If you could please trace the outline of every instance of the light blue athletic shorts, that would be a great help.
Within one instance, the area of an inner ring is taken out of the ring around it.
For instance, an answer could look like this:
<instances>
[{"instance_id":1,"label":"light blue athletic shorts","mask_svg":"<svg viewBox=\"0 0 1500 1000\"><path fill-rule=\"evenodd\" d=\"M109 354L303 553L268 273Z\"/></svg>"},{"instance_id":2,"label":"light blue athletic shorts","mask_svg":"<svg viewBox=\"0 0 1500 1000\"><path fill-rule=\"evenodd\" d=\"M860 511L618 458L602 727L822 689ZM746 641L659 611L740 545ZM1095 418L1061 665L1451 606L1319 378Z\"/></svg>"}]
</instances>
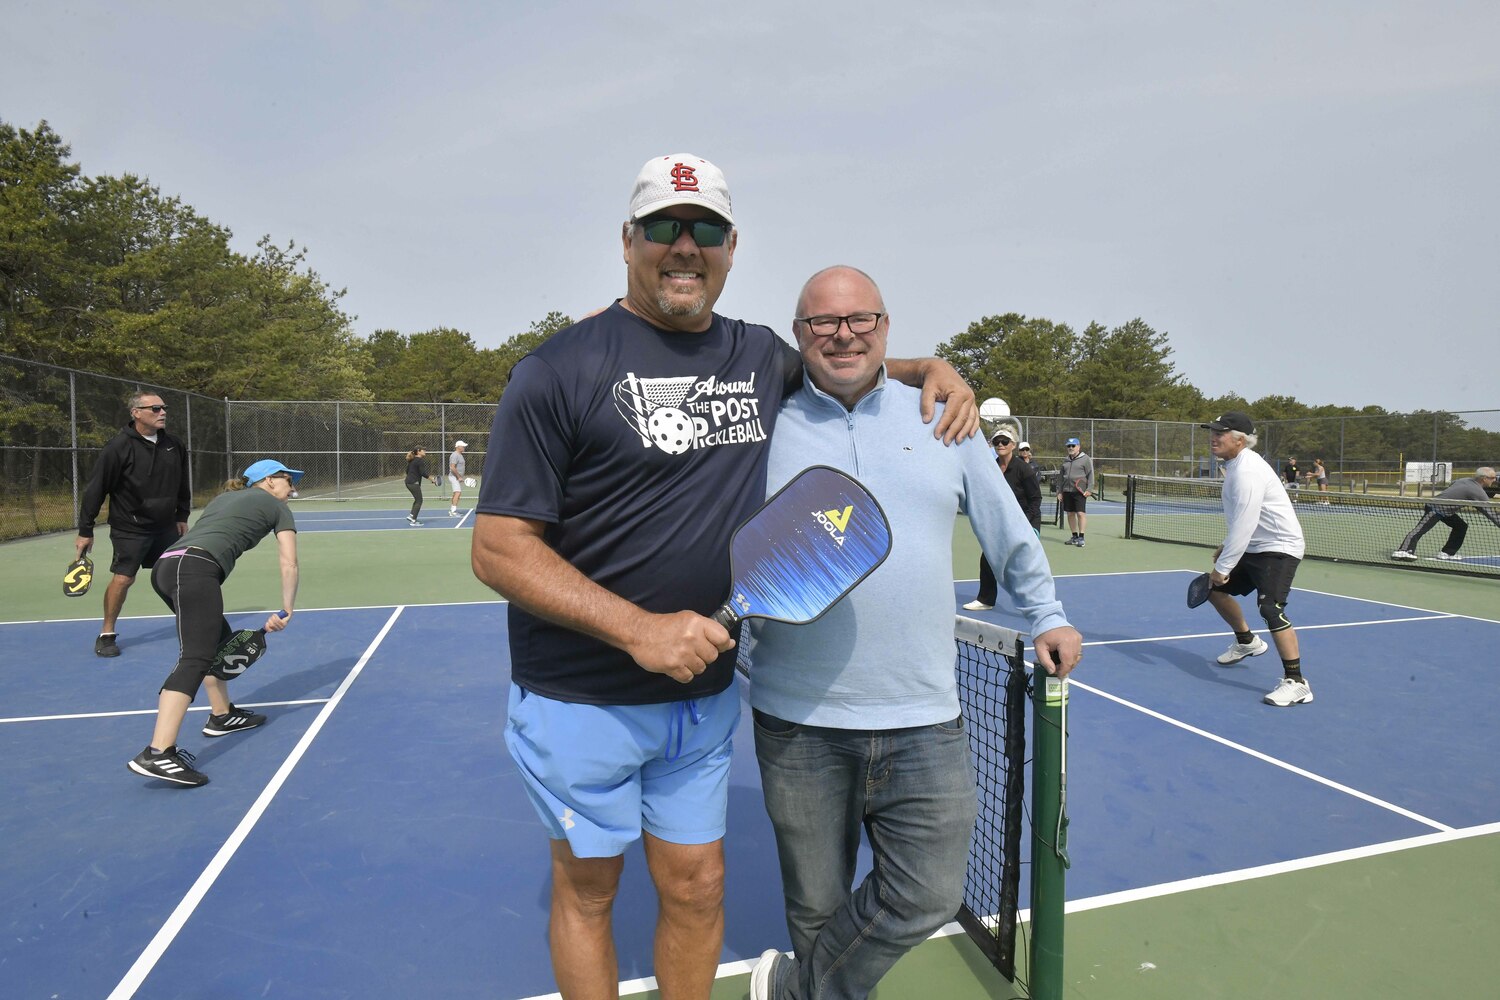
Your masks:
<instances>
[{"instance_id":1,"label":"light blue athletic shorts","mask_svg":"<svg viewBox=\"0 0 1500 1000\"><path fill-rule=\"evenodd\" d=\"M576 857L615 857L645 831L673 844L706 844L723 838L726 830L728 779L733 735L742 711L737 685L732 684L723 693L689 702L628 706L603 706L556 701L511 684L505 741L521 772L534 807L552 839L567 839Z\"/></svg>"}]
</instances>

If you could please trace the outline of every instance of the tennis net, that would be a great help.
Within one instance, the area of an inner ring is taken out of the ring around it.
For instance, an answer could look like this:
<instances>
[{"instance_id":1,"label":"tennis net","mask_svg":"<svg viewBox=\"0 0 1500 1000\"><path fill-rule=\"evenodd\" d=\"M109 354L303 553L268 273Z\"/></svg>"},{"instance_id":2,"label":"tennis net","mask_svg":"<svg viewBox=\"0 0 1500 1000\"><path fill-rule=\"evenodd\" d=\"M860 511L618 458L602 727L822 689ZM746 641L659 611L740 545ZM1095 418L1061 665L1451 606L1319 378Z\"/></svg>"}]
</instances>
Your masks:
<instances>
[{"instance_id":1,"label":"tennis net","mask_svg":"<svg viewBox=\"0 0 1500 1000\"><path fill-rule=\"evenodd\" d=\"M1472 503L1349 493L1314 493L1301 491L1293 503L1306 541L1306 558L1407 567L1480 576L1500 576L1500 529ZM1127 484L1125 537L1216 547L1223 542L1226 528L1222 508L1222 480L1130 476ZM1456 559L1439 555L1457 524L1463 524ZM1416 559L1393 558L1391 553L1404 548L1413 548ZM1409 541L1412 534L1424 528L1421 539Z\"/></svg>"},{"instance_id":2,"label":"tennis net","mask_svg":"<svg viewBox=\"0 0 1500 1000\"><path fill-rule=\"evenodd\" d=\"M960 699L977 775L979 813L969 855L960 925L1004 978L1026 986L1033 1000L1062 997L1064 870L1067 866L1065 782L1065 684L1041 674L1039 684L1029 673L1024 658L1024 637L1016 631L957 615L955 629ZM1031 879L1031 937L1026 975L1018 979L1015 954L1024 848L1028 713L1033 717Z\"/></svg>"}]
</instances>

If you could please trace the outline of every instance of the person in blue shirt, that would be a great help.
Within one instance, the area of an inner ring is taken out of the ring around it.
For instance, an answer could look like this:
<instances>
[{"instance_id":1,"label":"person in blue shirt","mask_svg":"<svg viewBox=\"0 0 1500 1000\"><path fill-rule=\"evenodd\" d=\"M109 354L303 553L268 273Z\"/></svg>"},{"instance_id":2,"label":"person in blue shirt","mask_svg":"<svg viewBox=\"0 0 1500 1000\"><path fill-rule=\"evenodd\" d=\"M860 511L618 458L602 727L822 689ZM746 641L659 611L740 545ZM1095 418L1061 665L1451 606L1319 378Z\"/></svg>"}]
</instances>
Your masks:
<instances>
[{"instance_id":1,"label":"person in blue shirt","mask_svg":"<svg viewBox=\"0 0 1500 1000\"><path fill-rule=\"evenodd\" d=\"M884 563L820 619L803 626L757 621L749 654L755 741L766 807L775 829L793 957L767 950L752 972L752 1000L864 997L901 956L951 919L959 909L976 806L976 786L955 674L951 538L956 512L967 512L988 562L1030 625L1036 661L1048 672L1065 678L1081 658L1082 638L1064 616L1041 543L982 440L970 439L946 449L916 420L916 392L888 379L884 362L890 318L875 282L853 267L833 267L812 276L801 294L794 323L807 378L784 406L771 447L766 489L771 494L807 465L827 464L857 477L879 499L890 521L893 547ZM851 890L861 829L866 830L875 861L869 876Z\"/></svg>"},{"instance_id":2,"label":"person in blue shirt","mask_svg":"<svg viewBox=\"0 0 1500 1000\"><path fill-rule=\"evenodd\" d=\"M506 473L483 477L471 551L475 576L507 599L511 673L506 741L550 840L552 880L549 938L554 973L563 996L614 996L619 984L610 920L627 846L640 839L658 898L654 974L665 997L706 998L712 989L723 941L723 853L732 735L740 716L732 635L709 617L729 594L729 538L765 498L765 458L782 400L801 380L800 357L770 329L712 312L730 271L738 237L726 180L716 165L686 153L649 160L637 177L621 239L628 280L624 298L556 334L515 365L495 415L485 463ZM926 413L946 396L950 401L932 434L953 439L978 427L972 392L945 362L906 362L892 375L924 383Z\"/></svg>"}]
</instances>

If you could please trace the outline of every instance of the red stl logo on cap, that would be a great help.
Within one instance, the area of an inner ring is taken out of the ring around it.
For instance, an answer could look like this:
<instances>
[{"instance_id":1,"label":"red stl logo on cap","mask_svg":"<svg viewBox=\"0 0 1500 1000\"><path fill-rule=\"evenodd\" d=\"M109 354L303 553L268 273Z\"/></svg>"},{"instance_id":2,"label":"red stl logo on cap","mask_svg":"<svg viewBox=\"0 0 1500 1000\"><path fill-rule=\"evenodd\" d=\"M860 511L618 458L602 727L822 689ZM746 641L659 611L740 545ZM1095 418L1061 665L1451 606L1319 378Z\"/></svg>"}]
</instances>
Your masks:
<instances>
[{"instance_id":1,"label":"red stl logo on cap","mask_svg":"<svg viewBox=\"0 0 1500 1000\"><path fill-rule=\"evenodd\" d=\"M694 168L679 162L672 168L671 175L675 190L680 191L699 191L698 180Z\"/></svg>"}]
</instances>

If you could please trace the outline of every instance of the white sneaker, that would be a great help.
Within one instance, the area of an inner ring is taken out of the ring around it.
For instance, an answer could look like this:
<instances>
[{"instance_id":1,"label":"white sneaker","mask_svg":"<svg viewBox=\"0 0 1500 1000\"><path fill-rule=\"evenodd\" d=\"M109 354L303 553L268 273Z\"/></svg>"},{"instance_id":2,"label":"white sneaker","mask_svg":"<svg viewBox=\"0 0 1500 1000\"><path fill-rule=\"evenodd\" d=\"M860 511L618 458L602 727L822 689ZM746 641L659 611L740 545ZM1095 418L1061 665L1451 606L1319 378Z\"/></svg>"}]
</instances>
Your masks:
<instances>
[{"instance_id":1,"label":"white sneaker","mask_svg":"<svg viewBox=\"0 0 1500 1000\"><path fill-rule=\"evenodd\" d=\"M1414 552L1407 551L1402 549L1399 549L1391 553L1390 558L1394 560L1407 561L1415 561L1417 557Z\"/></svg>"},{"instance_id":2,"label":"white sneaker","mask_svg":"<svg viewBox=\"0 0 1500 1000\"><path fill-rule=\"evenodd\" d=\"M984 603L978 600L974 600L963 605L963 610L976 611L981 611L994 609L992 604Z\"/></svg>"},{"instance_id":3,"label":"white sneaker","mask_svg":"<svg viewBox=\"0 0 1500 1000\"><path fill-rule=\"evenodd\" d=\"M752 970L750 979L749 994L750 1000L772 1000L771 990L774 968L777 961L781 956L780 952L773 949L768 949L762 953Z\"/></svg>"},{"instance_id":4,"label":"white sneaker","mask_svg":"<svg viewBox=\"0 0 1500 1000\"><path fill-rule=\"evenodd\" d=\"M1265 703L1279 707L1289 707L1296 704L1304 704L1311 703L1314 698L1307 681L1283 677L1275 688L1262 699Z\"/></svg>"},{"instance_id":5,"label":"white sneaker","mask_svg":"<svg viewBox=\"0 0 1500 1000\"><path fill-rule=\"evenodd\" d=\"M1451 555L1440 550L1436 555L1431 558L1437 561L1462 561L1462 557L1455 554Z\"/></svg>"},{"instance_id":6,"label":"white sneaker","mask_svg":"<svg viewBox=\"0 0 1500 1000\"><path fill-rule=\"evenodd\" d=\"M1267 643L1258 636L1254 636L1249 644L1233 642L1226 651L1217 657L1217 662L1223 665L1232 665L1248 657L1262 654L1269 648Z\"/></svg>"},{"instance_id":7,"label":"white sneaker","mask_svg":"<svg viewBox=\"0 0 1500 1000\"><path fill-rule=\"evenodd\" d=\"M456 508L450 508L449 516L458 516L458 512Z\"/></svg>"}]
</instances>

